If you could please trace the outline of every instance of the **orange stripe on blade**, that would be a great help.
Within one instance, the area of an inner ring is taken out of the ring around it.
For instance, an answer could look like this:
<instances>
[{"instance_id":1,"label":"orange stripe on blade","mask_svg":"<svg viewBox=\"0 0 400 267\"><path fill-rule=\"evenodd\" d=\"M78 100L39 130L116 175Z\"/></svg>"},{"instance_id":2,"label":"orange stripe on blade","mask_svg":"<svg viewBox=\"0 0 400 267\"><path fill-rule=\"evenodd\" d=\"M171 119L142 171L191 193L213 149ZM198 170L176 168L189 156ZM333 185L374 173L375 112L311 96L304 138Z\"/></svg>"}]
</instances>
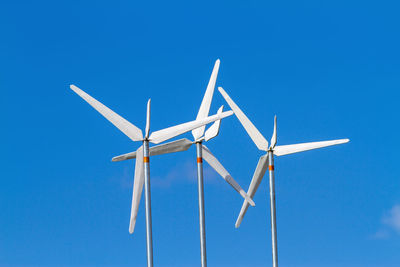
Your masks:
<instances>
[{"instance_id":1,"label":"orange stripe on blade","mask_svg":"<svg viewBox=\"0 0 400 267\"><path fill-rule=\"evenodd\" d=\"M197 163L202 163L203 162L201 157L197 157Z\"/></svg>"},{"instance_id":2,"label":"orange stripe on blade","mask_svg":"<svg viewBox=\"0 0 400 267\"><path fill-rule=\"evenodd\" d=\"M144 163L149 163L149 157L144 157L143 160Z\"/></svg>"},{"instance_id":3,"label":"orange stripe on blade","mask_svg":"<svg viewBox=\"0 0 400 267\"><path fill-rule=\"evenodd\" d=\"M274 171L274 165L269 165L269 169L270 171Z\"/></svg>"}]
</instances>

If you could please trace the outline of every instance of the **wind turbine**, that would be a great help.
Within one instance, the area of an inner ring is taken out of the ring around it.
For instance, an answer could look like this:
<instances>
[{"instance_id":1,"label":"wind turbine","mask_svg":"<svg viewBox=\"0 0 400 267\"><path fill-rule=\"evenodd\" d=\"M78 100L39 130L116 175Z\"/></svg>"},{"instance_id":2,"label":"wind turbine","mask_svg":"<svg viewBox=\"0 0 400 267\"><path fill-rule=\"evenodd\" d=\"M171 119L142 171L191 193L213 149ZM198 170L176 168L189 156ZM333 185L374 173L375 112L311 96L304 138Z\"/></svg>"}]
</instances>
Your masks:
<instances>
[{"instance_id":1,"label":"wind turbine","mask_svg":"<svg viewBox=\"0 0 400 267\"><path fill-rule=\"evenodd\" d=\"M140 199L143 189L143 183L145 187L146 225L147 255L147 263L148 267L152 267L153 265L152 227L151 208L150 182L149 151L149 142L157 144L204 125L224 118L233 114L232 111L223 112L212 116L185 123L150 133L150 99L147 104L147 113L145 133L144 138L142 132L139 128L132 124L74 85L69 87L87 102L115 126L133 141L140 141L144 143L136 151L137 160L136 158L135 175L133 189L132 204L130 222L129 232L133 233L136 221Z\"/></svg>"},{"instance_id":2,"label":"wind turbine","mask_svg":"<svg viewBox=\"0 0 400 267\"><path fill-rule=\"evenodd\" d=\"M205 131L205 125L191 131L194 139L195 140L191 141L185 138L168 143L156 146L150 148L150 155L158 155L188 150L192 144L196 144L197 154L198 193L199 203L199 218L200 234L201 256L201 267L207 267L206 252L205 219L204 202L204 194L203 171L202 159L204 158L222 177L229 184L244 198L246 203L255 206L254 202L245 192L207 147L202 142L210 140L218 135L220 127L220 120L217 120L214 124ZM218 59L215 63L210 79L197 116L196 120L202 120L208 116L210 107L212 100L219 68L220 60ZM113 158L112 161L121 161L136 158L137 152L131 152ZM216 114L222 114L223 106L221 106Z\"/></svg>"},{"instance_id":3,"label":"wind turbine","mask_svg":"<svg viewBox=\"0 0 400 267\"><path fill-rule=\"evenodd\" d=\"M264 137L240 109L223 89L220 86L218 89L229 105L244 128L259 150L266 151L267 153L260 157L247 193L252 198L253 198L257 190L268 167L269 173L270 199L271 224L272 252L273 267L278 267L277 240L276 214L275 195L274 159L274 155L279 156L296 153L319 148L346 143L349 142L349 139L343 139L327 141L304 143L290 145L276 146L277 140L277 121L275 115L273 133L270 146L268 146L268 142ZM236 222L235 227L239 227L248 208L248 202L244 201L240 213Z\"/></svg>"}]
</instances>

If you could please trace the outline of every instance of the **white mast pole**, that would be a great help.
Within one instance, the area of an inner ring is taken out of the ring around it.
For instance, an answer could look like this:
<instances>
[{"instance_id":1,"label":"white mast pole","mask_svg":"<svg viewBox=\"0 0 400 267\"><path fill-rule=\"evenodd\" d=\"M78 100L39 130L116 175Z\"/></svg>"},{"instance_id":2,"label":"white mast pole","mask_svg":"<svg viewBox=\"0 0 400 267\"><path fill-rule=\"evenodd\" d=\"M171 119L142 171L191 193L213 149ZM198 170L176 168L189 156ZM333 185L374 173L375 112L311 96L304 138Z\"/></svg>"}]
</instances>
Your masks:
<instances>
[{"instance_id":1,"label":"white mast pole","mask_svg":"<svg viewBox=\"0 0 400 267\"><path fill-rule=\"evenodd\" d=\"M273 151L269 149L268 154L268 159L269 167L268 165L269 173L270 197L270 201L271 223L271 228L272 250L272 255L273 267L278 267L278 262L277 241L277 236L276 215L276 210L275 191L275 187L274 166L274 158Z\"/></svg>"},{"instance_id":2,"label":"white mast pole","mask_svg":"<svg viewBox=\"0 0 400 267\"><path fill-rule=\"evenodd\" d=\"M202 151L202 142L200 141L201 142L196 142L197 154L197 164L198 186L199 208L199 217L200 235L201 257L201 266L203 267L207 267L206 246L205 222L204 196L204 189L203 174Z\"/></svg>"},{"instance_id":3,"label":"white mast pole","mask_svg":"<svg viewBox=\"0 0 400 267\"><path fill-rule=\"evenodd\" d=\"M146 230L147 252L147 266L149 267L153 267L153 254L152 231L152 225L151 204L151 200L150 181L150 177L149 154L149 142L147 138L143 141L144 148L143 153L144 153L143 157L144 167L145 189L145 197L146 219Z\"/></svg>"}]
</instances>

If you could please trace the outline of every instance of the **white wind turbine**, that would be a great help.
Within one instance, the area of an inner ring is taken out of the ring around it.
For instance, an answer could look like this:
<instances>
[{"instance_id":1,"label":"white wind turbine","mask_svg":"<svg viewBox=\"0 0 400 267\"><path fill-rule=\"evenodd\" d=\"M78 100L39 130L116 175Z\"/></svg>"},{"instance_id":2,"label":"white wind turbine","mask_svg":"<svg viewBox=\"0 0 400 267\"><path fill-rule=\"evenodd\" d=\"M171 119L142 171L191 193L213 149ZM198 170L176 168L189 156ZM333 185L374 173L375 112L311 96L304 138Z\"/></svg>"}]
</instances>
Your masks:
<instances>
[{"instance_id":1,"label":"white wind turbine","mask_svg":"<svg viewBox=\"0 0 400 267\"><path fill-rule=\"evenodd\" d=\"M257 190L268 167L269 173L270 199L271 224L272 252L273 267L278 267L277 242L276 216L275 195L274 159L274 155L279 156L296 153L319 148L346 143L349 142L349 139L343 139L327 141L304 143L290 145L276 146L277 140L277 121L275 115L274 122L274 128L270 146L268 146L268 142L264 137L240 109L220 86L218 89L229 105L232 109L244 128L259 150L266 151L267 153L260 157L247 193L252 198L253 198ZM236 222L235 227L239 227L248 208L248 203L244 200L240 213Z\"/></svg>"},{"instance_id":2,"label":"white wind turbine","mask_svg":"<svg viewBox=\"0 0 400 267\"><path fill-rule=\"evenodd\" d=\"M147 253L147 263L148 267L153 267L153 262L152 230L151 207L149 157L149 142L157 144L204 125L224 118L233 114L233 112L229 111L221 113L208 117L185 123L153 132L149 136L150 130L150 99L147 104L147 113L145 133L144 138L141 130L132 124L74 85L69 87L87 102L115 126L133 141L139 141L144 143L136 151L137 160L136 158L135 175L133 189L132 204L130 222L129 232L133 234L140 200L143 189L143 183L145 187L146 225Z\"/></svg>"},{"instance_id":3,"label":"white wind turbine","mask_svg":"<svg viewBox=\"0 0 400 267\"><path fill-rule=\"evenodd\" d=\"M204 202L203 168L202 161L203 158L221 175L223 179L233 187L245 200L245 202L253 206L255 205L253 201L233 178L218 160L204 144L201 144L205 141L208 141L217 136L220 128L220 120L217 120L214 124L205 131L205 126L200 127L192 130L192 134L195 140L191 141L185 138L168 143L156 146L150 148L150 156L158 155L188 150L192 144L196 144L197 152L198 189L199 203L199 216L200 234L201 256L201 261L202 267L207 266L206 255L205 219ZM220 60L216 60L210 79L197 116L196 120L202 120L208 116L210 107L212 100L219 68ZM112 161L121 161L136 158L137 152L131 152L113 158ZM222 114L223 106L221 106L216 114Z\"/></svg>"}]
</instances>

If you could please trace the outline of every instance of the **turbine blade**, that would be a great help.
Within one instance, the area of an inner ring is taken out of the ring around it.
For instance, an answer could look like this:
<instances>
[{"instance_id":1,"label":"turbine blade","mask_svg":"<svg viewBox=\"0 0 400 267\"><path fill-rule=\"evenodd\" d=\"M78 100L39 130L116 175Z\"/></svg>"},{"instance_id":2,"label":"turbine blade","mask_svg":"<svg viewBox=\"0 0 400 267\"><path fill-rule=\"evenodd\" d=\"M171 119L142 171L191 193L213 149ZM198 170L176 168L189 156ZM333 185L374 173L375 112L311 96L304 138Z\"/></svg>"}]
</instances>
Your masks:
<instances>
[{"instance_id":1,"label":"turbine blade","mask_svg":"<svg viewBox=\"0 0 400 267\"><path fill-rule=\"evenodd\" d=\"M145 137L147 138L149 137L150 125L150 117L151 103L151 99L149 99L147 105L147 115L146 120Z\"/></svg>"},{"instance_id":2,"label":"turbine blade","mask_svg":"<svg viewBox=\"0 0 400 267\"><path fill-rule=\"evenodd\" d=\"M205 141L208 141L213 138L217 136L219 132L220 128L221 120L217 120L206 130L204 138ZM218 109L217 114L221 114L223 111L223 105Z\"/></svg>"},{"instance_id":3,"label":"turbine blade","mask_svg":"<svg viewBox=\"0 0 400 267\"><path fill-rule=\"evenodd\" d=\"M258 188L267 169L268 164L268 154L267 154L260 157L256 168L250 185L247 194L250 198L254 198L254 196ZM248 202L244 201L239 215L235 224L235 226L237 229L240 225L249 206Z\"/></svg>"},{"instance_id":4,"label":"turbine blade","mask_svg":"<svg viewBox=\"0 0 400 267\"><path fill-rule=\"evenodd\" d=\"M268 142L262 135L258 130L247 117L240 109L224 90L221 86L218 89L229 105L234 112L236 116L239 120L259 150L267 151L268 149Z\"/></svg>"},{"instance_id":5,"label":"turbine blade","mask_svg":"<svg viewBox=\"0 0 400 267\"><path fill-rule=\"evenodd\" d=\"M130 221L129 232L132 234L134 231L135 226L140 202L143 189L144 179L144 173L143 152L143 146L140 146L138 150L136 151L137 155L135 167L135 173L133 189L132 201L131 212Z\"/></svg>"},{"instance_id":6,"label":"turbine blade","mask_svg":"<svg viewBox=\"0 0 400 267\"><path fill-rule=\"evenodd\" d=\"M271 148L274 148L276 146L277 140L277 118L275 114L274 121L274 127L273 134L271 138Z\"/></svg>"},{"instance_id":7,"label":"turbine blade","mask_svg":"<svg viewBox=\"0 0 400 267\"><path fill-rule=\"evenodd\" d=\"M220 60L218 59L217 59L214 66L208 85L204 96L200 107L197 115L196 120L199 120L207 117L209 113L210 106L211 104L214 91L220 64ZM192 134L195 140L199 139L203 134L206 126L202 126L193 130L192 129Z\"/></svg>"},{"instance_id":8,"label":"turbine blade","mask_svg":"<svg viewBox=\"0 0 400 267\"><path fill-rule=\"evenodd\" d=\"M160 155L164 154L177 152L184 151L188 150L193 143L189 140L185 138L181 139L164 144L155 146L150 148L149 150L150 152L150 156ZM136 158L136 151L117 156L112 158L113 162L126 160Z\"/></svg>"},{"instance_id":9,"label":"turbine blade","mask_svg":"<svg viewBox=\"0 0 400 267\"><path fill-rule=\"evenodd\" d=\"M74 85L70 85L70 88L87 102L115 126L132 140L135 141L141 141L143 138L142 131L134 125L129 122L107 107L83 91Z\"/></svg>"},{"instance_id":10,"label":"turbine blade","mask_svg":"<svg viewBox=\"0 0 400 267\"><path fill-rule=\"evenodd\" d=\"M303 143L290 145L276 146L274 149L273 153L278 156L279 156L296 153L314 149L341 144L349 142L349 139L340 139L338 140L325 141L317 142Z\"/></svg>"},{"instance_id":11,"label":"turbine blade","mask_svg":"<svg viewBox=\"0 0 400 267\"><path fill-rule=\"evenodd\" d=\"M232 111L228 111L220 114L218 114L199 120L197 120L185 123L171 127L161 130L154 132L150 135L149 141L153 143L157 144L164 141L184 133L199 127L215 121L232 115L233 113Z\"/></svg>"},{"instance_id":12,"label":"turbine blade","mask_svg":"<svg viewBox=\"0 0 400 267\"><path fill-rule=\"evenodd\" d=\"M218 160L210 151L205 145L202 146L203 150L203 157L209 164L212 167L221 175L224 180L228 183L244 198L246 203L247 202L251 204L249 205L255 206L254 202L245 192L222 165Z\"/></svg>"}]
</instances>

